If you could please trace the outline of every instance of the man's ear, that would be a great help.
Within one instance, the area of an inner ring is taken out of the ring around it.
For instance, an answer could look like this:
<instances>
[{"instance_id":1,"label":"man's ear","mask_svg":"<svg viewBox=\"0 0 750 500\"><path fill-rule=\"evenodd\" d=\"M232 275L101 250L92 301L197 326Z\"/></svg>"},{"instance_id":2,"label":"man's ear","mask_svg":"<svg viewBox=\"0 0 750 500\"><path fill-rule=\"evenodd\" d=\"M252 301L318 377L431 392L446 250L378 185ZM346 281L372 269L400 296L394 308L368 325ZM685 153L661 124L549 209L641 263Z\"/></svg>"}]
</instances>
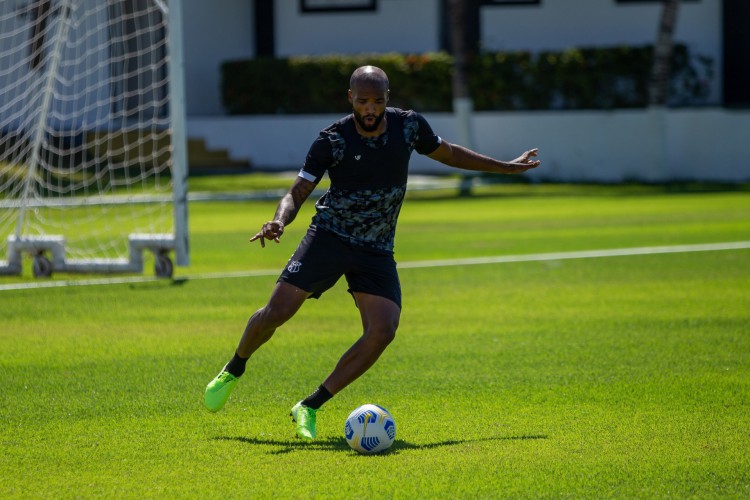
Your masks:
<instances>
[{"instance_id":1,"label":"man's ear","mask_svg":"<svg viewBox=\"0 0 750 500\"><path fill-rule=\"evenodd\" d=\"M348 91L348 99L349 103L353 104L352 90L350 88Z\"/></svg>"},{"instance_id":2,"label":"man's ear","mask_svg":"<svg viewBox=\"0 0 750 500\"><path fill-rule=\"evenodd\" d=\"M386 94L386 103L388 103L390 99L390 91L391 90L387 89Z\"/></svg>"}]
</instances>

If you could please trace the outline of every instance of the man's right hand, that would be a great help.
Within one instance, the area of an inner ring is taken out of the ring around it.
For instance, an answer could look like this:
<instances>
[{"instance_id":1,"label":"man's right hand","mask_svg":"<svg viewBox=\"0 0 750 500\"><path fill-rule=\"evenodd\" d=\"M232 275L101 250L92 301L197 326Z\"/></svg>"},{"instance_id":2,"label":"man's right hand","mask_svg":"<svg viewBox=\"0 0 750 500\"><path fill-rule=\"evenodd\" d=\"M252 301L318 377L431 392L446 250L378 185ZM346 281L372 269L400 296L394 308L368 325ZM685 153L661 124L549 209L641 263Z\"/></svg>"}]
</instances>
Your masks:
<instances>
[{"instance_id":1,"label":"man's right hand","mask_svg":"<svg viewBox=\"0 0 750 500\"><path fill-rule=\"evenodd\" d=\"M276 241L274 242L279 243L280 238L283 234L284 230L284 225L281 221L276 220L272 221L269 221L264 224L259 232L254 235L249 241L252 242L260 239L261 247L265 248L265 239Z\"/></svg>"}]
</instances>

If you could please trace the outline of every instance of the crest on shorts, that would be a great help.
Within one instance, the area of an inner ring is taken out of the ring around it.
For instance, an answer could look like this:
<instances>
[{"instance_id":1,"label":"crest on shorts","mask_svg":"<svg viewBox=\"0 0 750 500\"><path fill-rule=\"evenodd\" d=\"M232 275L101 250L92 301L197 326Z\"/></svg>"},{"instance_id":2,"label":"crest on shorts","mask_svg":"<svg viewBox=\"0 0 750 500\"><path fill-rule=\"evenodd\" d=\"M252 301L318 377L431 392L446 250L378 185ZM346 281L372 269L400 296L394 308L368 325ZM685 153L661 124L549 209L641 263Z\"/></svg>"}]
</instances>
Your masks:
<instances>
[{"instance_id":1,"label":"crest on shorts","mask_svg":"<svg viewBox=\"0 0 750 500\"><path fill-rule=\"evenodd\" d=\"M298 261L294 260L291 260L287 268L287 270L291 273L295 273L299 271L301 267L302 263Z\"/></svg>"}]
</instances>

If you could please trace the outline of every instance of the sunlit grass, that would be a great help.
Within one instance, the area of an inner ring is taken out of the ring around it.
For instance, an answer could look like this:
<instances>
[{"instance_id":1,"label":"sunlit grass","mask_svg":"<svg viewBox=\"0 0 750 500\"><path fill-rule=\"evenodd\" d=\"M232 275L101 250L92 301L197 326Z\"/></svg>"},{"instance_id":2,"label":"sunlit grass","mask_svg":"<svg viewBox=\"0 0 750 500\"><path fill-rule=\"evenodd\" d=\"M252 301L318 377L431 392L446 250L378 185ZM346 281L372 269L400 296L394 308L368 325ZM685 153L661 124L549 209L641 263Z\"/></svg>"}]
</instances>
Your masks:
<instances>
[{"instance_id":1,"label":"sunlit grass","mask_svg":"<svg viewBox=\"0 0 750 500\"><path fill-rule=\"evenodd\" d=\"M328 403L319 416L319 441L309 444L294 440L288 408L315 388L358 335L362 323L343 283L307 305L258 352L225 410L214 415L201 408L202 389L230 357L248 316L266 300L276 278L190 279L203 273L282 268L313 214L310 202L279 244L262 249L246 241L273 212L276 202L203 203L190 205L192 266L177 269L177 281L0 292L0 410L3 459L0 463L0 494L4 497L199 497L554 498L748 497L750 488L747 429L750 425L750 251L744 250L400 270L405 305L397 338L371 371ZM395 249L400 262L428 259L748 240L750 232L750 196L746 193L630 193L603 188L596 192L438 200L411 198L404 206ZM392 411L399 431L393 448L382 456L362 457L349 450L343 438L344 419L353 408L370 401Z\"/></svg>"}]
</instances>

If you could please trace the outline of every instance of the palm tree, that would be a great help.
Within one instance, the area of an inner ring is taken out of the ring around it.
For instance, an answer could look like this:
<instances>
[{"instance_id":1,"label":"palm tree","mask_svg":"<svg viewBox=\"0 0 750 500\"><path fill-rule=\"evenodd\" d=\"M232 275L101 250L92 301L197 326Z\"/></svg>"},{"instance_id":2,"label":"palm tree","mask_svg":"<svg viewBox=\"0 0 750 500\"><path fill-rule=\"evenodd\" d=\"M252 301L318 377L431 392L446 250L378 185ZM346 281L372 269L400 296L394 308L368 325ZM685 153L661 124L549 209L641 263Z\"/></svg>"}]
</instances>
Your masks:
<instances>
[{"instance_id":1,"label":"palm tree","mask_svg":"<svg viewBox=\"0 0 750 500\"><path fill-rule=\"evenodd\" d=\"M471 26L470 17L478 14L479 5L478 0L449 0L447 5L450 31L451 51L454 58L452 86L453 94L453 109L456 121L459 142L470 149L474 148L471 124L471 116L473 112L473 102L469 88L468 69L470 58L474 55L476 43L470 45L469 40L470 35L475 41L478 34L468 32L467 29ZM470 195L474 176L466 173L462 178L460 189L460 195L465 196Z\"/></svg>"},{"instance_id":2,"label":"palm tree","mask_svg":"<svg viewBox=\"0 0 750 500\"><path fill-rule=\"evenodd\" d=\"M663 0L660 22L655 46L649 85L649 105L653 107L665 107L668 100L671 69L671 61L673 45L673 37L680 0Z\"/></svg>"}]
</instances>

